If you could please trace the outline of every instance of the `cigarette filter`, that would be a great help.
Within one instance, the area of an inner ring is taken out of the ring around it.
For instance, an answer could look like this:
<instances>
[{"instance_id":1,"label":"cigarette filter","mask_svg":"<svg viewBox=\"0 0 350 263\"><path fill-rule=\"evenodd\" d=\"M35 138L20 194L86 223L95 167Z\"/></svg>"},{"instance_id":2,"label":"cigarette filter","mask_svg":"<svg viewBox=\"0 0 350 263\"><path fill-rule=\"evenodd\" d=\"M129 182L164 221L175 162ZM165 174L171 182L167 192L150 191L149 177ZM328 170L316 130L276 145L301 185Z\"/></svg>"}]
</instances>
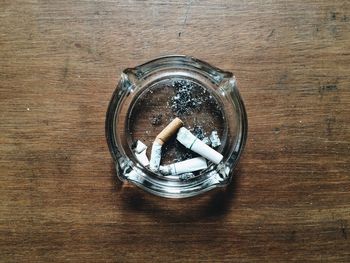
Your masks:
<instances>
[{"instance_id":1,"label":"cigarette filter","mask_svg":"<svg viewBox=\"0 0 350 263\"><path fill-rule=\"evenodd\" d=\"M220 163L223 158L223 155L213 149L200 140L187 129L183 127L178 130L179 131L177 135L177 140L187 148L197 153L216 164Z\"/></svg>"},{"instance_id":2,"label":"cigarette filter","mask_svg":"<svg viewBox=\"0 0 350 263\"><path fill-rule=\"evenodd\" d=\"M165 175L176 175L201 170L207 168L207 163L204 157L197 157L195 158L194 158L183 161L168 165L159 167L160 172L164 174Z\"/></svg>"},{"instance_id":3,"label":"cigarette filter","mask_svg":"<svg viewBox=\"0 0 350 263\"><path fill-rule=\"evenodd\" d=\"M176 118L168 124L157 136L156 139L157 140L159 144L163 145L166 142L176 133L179 128L183 126L183 122L178 118Z\"/></svg>"}]
</instances>

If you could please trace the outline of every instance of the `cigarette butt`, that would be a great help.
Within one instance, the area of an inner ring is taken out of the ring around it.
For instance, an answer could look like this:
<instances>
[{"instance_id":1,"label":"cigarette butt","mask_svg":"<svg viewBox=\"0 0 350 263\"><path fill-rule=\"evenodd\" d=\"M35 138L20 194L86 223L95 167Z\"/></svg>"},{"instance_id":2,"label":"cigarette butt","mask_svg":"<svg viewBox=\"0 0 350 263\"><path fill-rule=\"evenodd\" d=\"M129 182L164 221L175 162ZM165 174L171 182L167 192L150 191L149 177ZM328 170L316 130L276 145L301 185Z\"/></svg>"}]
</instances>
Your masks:
<instances>
[{"instance_id":1,"label":"cigarette butt","mask_svg":"<svg viewBox=\"0 0 350 263\"><path fill-rule=\"evenodd\" d=\"M216 164L220 163L223 158L223 155L213 149L200 140L195 136L187 129L183 127L179 129L179 131L177 135L177 140L187 148L197 153L203 157L211 161Z\"/></svg>"},{"instance_id":2,"label":"cigarette butt","mask_svg":"<svg viewBox=\"0 0 350 263\"><path fill-rule=\"evenodd\" d=\"M176 118L171 122L157 135L155 140L153 143L151 153L150 165L150 169L155 172L158 171L160 165L161 157L161 151L162 145L170 139L177 131L182 125L183 127L183 122L178 118Z\"/></svg>"},{"instance_id":3,"label":"cigarette butt","mask_svg":"<svg viewBox=\"0 0 350 263\"><path fill-rule=\"evenodd\" d=\"M160 144L162 145L166 142L176 133L179 128L183 126L183 122L178 118L176 118L168 124L156 137L156 141Z\"/></svg>"},{"instance_id":4,"label":"cigarette butt","mask_svg":"<svg viewBox=\"0 0 350 263\"><path fill-rule=\"evenodd\" d=\"M192 172L200 170L207 168L207 163L204 157L197 157L195 158L194 158L179 162L164 166L160 166L159 168L160 172L164 174L165 175L178 175L180 174Z\"/></svg>"},{"instance_id":5,"label":"cigarette butt","mask_svg":"<svg viewBox=\"0 0 350 263\"><path fill-rule=\"evenodd\" d=\"M136 157L139 162L144 166L148 166L150 162L146 154L147 147L144 143L139 140L138 139L136 146L134 150L135 154Z\"/></svg>"},{"instance_id":6,"label":"cigarette butt","mask_svg":"<svg viewBox=\"0 0 350 263\"><path fill-rule=\"evenodd\" d=\"M135 155L138 160L142 165L146 167L147 166L151 163L150 162L146 154L146 150L145 150L140 153L135 153Z\"/></svg>"},{"instance_id":7,"label":"cigarette butt","mask_svg":"<svg viewBox=\"0 0 350 263\"><path fill-rule=\"evenodd\" d=\"M147 149L147 147L142 141L138 140L137 139L135 150L134 148L135 153L140 153Z\"/></svg>"},{"instance_id":8,"label":"cigarette butt","mask_svg":"<svg viewBox=\"0 0 350 263\"><path fill-rule=\"evenodd\" d=\"M161 157L161 152L162 144L158 143L158 141L154 141L152 146L151 153L150 165L150 169L155 172L156 171L158 171L160 165Z\"/></svg>"}]
</instances>

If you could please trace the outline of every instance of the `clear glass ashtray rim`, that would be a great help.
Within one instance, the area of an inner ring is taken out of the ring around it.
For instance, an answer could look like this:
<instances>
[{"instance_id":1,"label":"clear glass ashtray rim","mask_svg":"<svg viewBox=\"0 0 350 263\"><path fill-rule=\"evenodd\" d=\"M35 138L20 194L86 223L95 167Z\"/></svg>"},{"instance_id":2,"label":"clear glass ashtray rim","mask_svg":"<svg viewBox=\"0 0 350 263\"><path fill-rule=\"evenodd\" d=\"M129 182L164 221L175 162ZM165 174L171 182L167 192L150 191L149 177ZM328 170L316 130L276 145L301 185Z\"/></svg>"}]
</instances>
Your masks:
<instances>
[{"instance_id":1,"label":"clear glass ashtray rim","mask_svg":"<svg viewBox=\"0 0 350 263\"><path fill-rule=\"evenodd\" d=\"M194 196L214 188L227 185L232 179L232 172L236 165L244 148L247 136L247 118L245 108L243 102L237 89L234 84L232 96L236 97L237 106L240 112L240 120L242 127L240 136L241 138L235 156L225 156L227 163L219 165L211 164L210 169L208 168L198 176L187 181L180 181L175 183L169 183L166 179L162 180L156 180L157 175L128 157L125 152L122 146L118 144L115 137L116 117L117 111L122 98L128 91L122 87L124 81L121 79L118 84L109 105L106 118L106 136L109 148L116 165L117 175L122 181L129 181L149 192L159 196L173 198L181 198ZM195 70L206 75L210 80L218 85L225 79L230 80L234 79L233 74L229 72L223 71L197 59L191 57L174 55L155 59L134 68L128 68L122 72L122 76L132 72L132 76L136 76L140 82L146 76L150 75L154 72L169 67L177 67L181 68L183 66L188 69L192 67ZM224 168L226 176L224 178L220 176L216 178L209 176L211 172L217 171ZM126 176L126 171L123 166L122 161L131 166L134 174Z\"/></svg>"}]
</instances>

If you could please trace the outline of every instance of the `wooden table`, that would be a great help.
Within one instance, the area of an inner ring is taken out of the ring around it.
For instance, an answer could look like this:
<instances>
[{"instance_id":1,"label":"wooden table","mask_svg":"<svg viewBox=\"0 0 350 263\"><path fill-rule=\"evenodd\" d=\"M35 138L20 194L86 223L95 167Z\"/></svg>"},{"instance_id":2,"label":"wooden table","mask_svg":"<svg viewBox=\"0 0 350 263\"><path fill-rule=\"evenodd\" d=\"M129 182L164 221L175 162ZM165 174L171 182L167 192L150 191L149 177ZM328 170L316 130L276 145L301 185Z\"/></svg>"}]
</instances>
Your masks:
<instances>
[{"instance_id":1,"label":"wooden table","mask_svg":"<svg viewBox=\"0 0 350 263\"><path fill-rule=\"evenodd\" d=\"M9 262L284 262L289 261L350 262L350 2L345 0L321 1L297 0L293 1L141 1L16 1L4 0L0 5L0 262ZM224 69L235 72L249 118L249 138L233 183L228 188L186 200L170 200L152 196L131 185L118 183L105 139L104 128L106 108L123 68L137 65L155 57L174 53L191 55Z\"/></svg>"}]
</instances>

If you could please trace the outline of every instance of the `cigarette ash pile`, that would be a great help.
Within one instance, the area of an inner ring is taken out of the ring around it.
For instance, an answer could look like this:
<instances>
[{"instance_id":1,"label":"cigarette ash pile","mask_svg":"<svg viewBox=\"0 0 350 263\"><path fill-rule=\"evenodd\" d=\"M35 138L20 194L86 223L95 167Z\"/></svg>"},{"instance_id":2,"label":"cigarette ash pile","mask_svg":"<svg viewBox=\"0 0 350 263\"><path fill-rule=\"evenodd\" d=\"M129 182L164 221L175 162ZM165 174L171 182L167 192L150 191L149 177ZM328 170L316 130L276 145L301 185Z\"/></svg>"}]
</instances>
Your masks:
<instances>
[{"instance_id":1,"label":"cigarette ash pile","mask_svg":"<svg viewBox=\"0 0 350 263\"><path fill-rule=\"evenodd\" d=\"M194 83L187 80L175 80L172 85L175 95L171 97L168 103L171 109L175 115L179 117L189 115L195 112L199 112L204 104L216 104L209 92L198 85Z\"/></svg>"},{"instance_id":2,"label":"cigarette ash pile","mask_svg":"<svg viewBox=\"0 0 350 263\"><path fill-rule=\"evenodd\" d=\"M135 156L143 166L147 167L154 172L160 173L165 176L177 176L181 180L188 180L196 176L196 173L208 167L207 161L217 164L222 161L223 157L220 153L213 149L221 144L217 131L213 131L209 137L204 137L204 131L199 127L194 129L194 134L188 129L182 126L184 125L182 120L177 117L168 124L156 137L152 146L150 159L149 161L146 152L147 148L145 144L138 140L134 146ZM197 157L191 157L185 160L166 165L161 165L162 146L174 137L176 137L176 142L197 155Z\"/></svg>"},{"instance_id":3,"label":"cigarette ash pile","mask_svg":"<svg viewBox=\"0 0 350 263\"><path fill-rule=\"evenodd\" d=\"M177 115L175 116L187 115L191 114L195 110L199 111L202 105L205 101L207 91L201 88L200 96L196 96L195 92L199 90L199 86L185 80L177 80L179 81L174 81L173 86L175 94L170 100L171 110Z\"/></svg>"}]
</instances>

